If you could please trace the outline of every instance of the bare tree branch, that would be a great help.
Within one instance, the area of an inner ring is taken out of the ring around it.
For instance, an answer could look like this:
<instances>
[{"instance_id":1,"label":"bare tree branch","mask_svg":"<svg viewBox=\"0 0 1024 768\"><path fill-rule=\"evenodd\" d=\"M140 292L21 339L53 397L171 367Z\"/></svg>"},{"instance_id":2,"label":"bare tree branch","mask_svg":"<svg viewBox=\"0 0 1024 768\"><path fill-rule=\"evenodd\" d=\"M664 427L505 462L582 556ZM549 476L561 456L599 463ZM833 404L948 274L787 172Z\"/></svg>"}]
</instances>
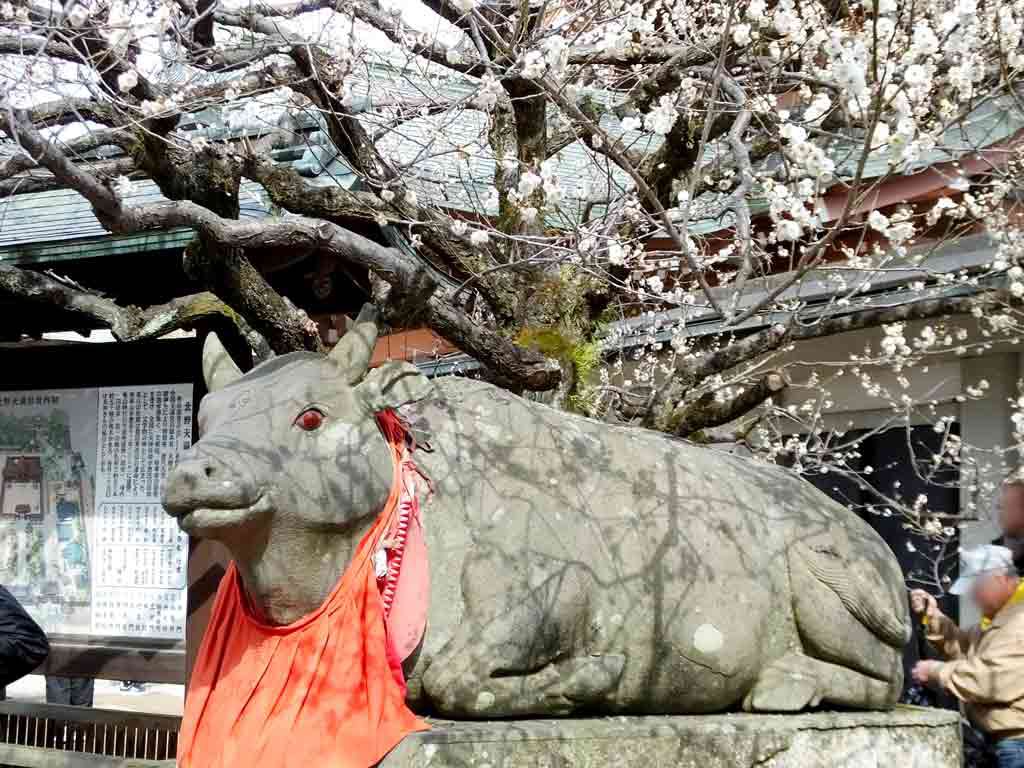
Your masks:
<instances>
[{"instance_id":1,"label":"bare tree branch","mask_svg":"<svg viewBox=\"0 0 1024 768\"><path fill-rule=\"evenodd\" d=\"M302 323L288 307L276 305L281 301L243 255L245 250L270 249L329 253L341 260L370 270L404 295L428 298L422 314L430 326L481 362L519 380L528 389L551 389L560 379L560 367L539 354L517 346L506 337L482 327L456 307L451 290L428 292L421 266L397 249L388 248L330 222L305 218L246 221L226 219L190 200L125 207L114 192L69 160L34 130L22 113L10 128L28 151L58 179L88 199L102 224L112 232L156 231L182 227L196 229L203 242L185 258L235 308L249 318L277 352L311 346L306 337L316 332Z\"/></svg>"},{"instance_id":2,"label":"bare tree branch","mask_svg":"<svg viewBox=\"0 0 1024 768\"><path fill-rule=\"evenodd\" d=\"M0 199L18 195L49 191L66 188L66 184L49 172L41 169L34 169L16 177L9 177L4 169L0 169ZM97 177L114 178L121 176L134 180L145 178L144 174L137 169L132 158L118 158L88 164L89 172ZM25 156L19 154L18 158ZM15 158L7 162L12 162Z\"/></svg>"},{"instance_id":3,"label":"bare tree branch","mask_svg":"<svg viewBox=\"0 0 1024 768\"><path fill-rule=\"evenodd\" d=\"M638 64L653 64L667 62L671 60L686 61L713 60L714 54L708 49L700 47L668 44L635 44L623 49L609 50L600 46L574 46L569 55L569 63L576 65L595 65L628 66Z\"/></svg>"},{"instance_id":4,"label":"bare tree branch","mask_svg":"<svg viewBox=\"0 0 1024 768\"><path fill-rule=\"evenodd\" d=\"M602 138L602 144L608 146L607 153L630 177L634 181L641 196L651 208L694 274L709 305L721 315L722 309L692 251L675 225L661 201L657 193L638 170L618 148L606 133L573 102L566 98L559 87L546 76L541 81L550 98L565 112L591 133Z\"/></svg>"},{"instance_id":5,"label":"bare tree branch","mask_svg":"<svg viewBox=\"0 0 1024 768\"><path fill-rule=\"evenodd\" d=\"M686 437L705 429L725 424L745 414L786 388L787 382L784 376L777 372L770 372L744 388L730 399L720 402L716 398L716 392L706 392L692 402L681 404L673 411L668 420L665 429L676 435Z\"/></svg>"},{"instance_id":6,"label":"bare tree branch","mask_svg":"<svg viewBox=\"0 0 1024 768\"><path fill-rule=\"evenodd\" d=\"M34 126L48 126L65 125L70 123L90 121L114 127L124 124L128 122L114 105L87 98L68 98L41 103L28 110L28 116Z\"/></svg>"},{"instance_id":7,"label":"bare tree branch","mask_svg":"<svg viewBox=\"0 0 1024 768\"><path fill-rule=\"evenodd\" d=\"M353 192L339 185L323 186L311 184L292 168L283 166L258 153L246 155L242 172L248 178L262 185L273 202L288 211L336 222L346 219L357 219L372 220L386 211L387 207L379 197L369 192Z\"/></svg>"},{"instance_id":8,"label":"bare tree branch","mask_svg":"<svg viewBox=\"0 0 1024 768\"><path fill-rule=\"evenodd\" d=\"M467 47L456 52L443 45L433 37L407 45L407 41L420 38L416 31L401 23L400 17L386 14L375 0L359 0L350 6L351 13L357 18L383 32L392 41L399 44L406 44L411 52L454 71L477 76L482 75L486 70L486 62L477 56L471 55Z\"/></svg>"},{"instance_id":9,"label":"bare tree branch","mask_svg":"<svg viewBox=\"0 0 1024 768\"><path fill-rule=\"evenodd\" d=\"M83 58L79 52L72 46L56 40L32 35L22 36L0 35L0 54L30 56L44 54L51 57L78 64L84 64Z\"/></svg>"},{"instance_id":10,"label":"bare tree branch","mask_svg":"<svg viewBox=\"0 0 1024 768\"><path fill-rule=\"evenodd\" d=\"M716 56L713 48L684 47L647 75L631 89L626 100L615 109L620 116L636 111L643 113L649 111L656 101L666 94L678 88L686 74L687 68L700 64L708 63L715 60Z\"/></svg>"},{"instance_id":11,"label":"bare tree branch","mask_svg":"<svg viewBox=\"0 0 1024 768\"><path fill-rule=\"evenodd\" d=\"M676 368L676 375L696 384L711 376L755 359L794 341L806 340L888 324L970 313L976 308L984 308L1011 301L1012 297L1005 291L991 291L975 296L957 296L926 299L888 307L862 308L845 314L826 317L804 324L797 323L795 319L788 325L776 324L764 330L732 341L722 348L691 360L681 361Z\"/></svg>"},{"instance_id":12,"label":"bare tree branch","mask_svg":"<svg viewBox=\"0 0 1024 768\"><path fill-rule=\"evenodd\" d=\"M109 328L117 340L125 342L156 338L178 329L190 329L201 323L215 321L228 321L248 340L252 339L253 331L243 319L211 293L199 293L175 299L167 303L143 309L132 306L121 306L112 300L41 273L0 264L0 295L50 305L100 323Z\"/></svg>"}]
</instances>

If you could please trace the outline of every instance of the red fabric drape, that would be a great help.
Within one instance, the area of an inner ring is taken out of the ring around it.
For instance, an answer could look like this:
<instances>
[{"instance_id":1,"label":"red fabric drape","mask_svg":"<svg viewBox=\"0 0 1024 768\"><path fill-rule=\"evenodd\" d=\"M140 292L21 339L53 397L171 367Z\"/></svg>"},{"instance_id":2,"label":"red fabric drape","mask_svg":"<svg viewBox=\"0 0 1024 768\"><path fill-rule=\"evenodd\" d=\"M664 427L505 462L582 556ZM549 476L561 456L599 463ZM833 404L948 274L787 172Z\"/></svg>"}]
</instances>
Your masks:
<instances>
[{"instance_id":1,"label":"red fabric drape","mask_svg":"<svg viewBox=\"0 0 1024 768\"><path fill-rule=\"evenodd\" d=\"M222 581L189 685L177 756L179 768L233 768L250 764L266 768L330 765L334 768L368 768L384 757L407 733L427 728L404 704L405 688L397 656L389 647L382 604L372 562L372 553L395 517L401 491L401 461L406 435L394 414L386 411L377 418L392 449L395 474L390 498L374 526L362 539L347 570L323 605L313 613L287 626L266 625L254 616L245 599L241 579L233 562Z\"/></svg>"}]
</instances>

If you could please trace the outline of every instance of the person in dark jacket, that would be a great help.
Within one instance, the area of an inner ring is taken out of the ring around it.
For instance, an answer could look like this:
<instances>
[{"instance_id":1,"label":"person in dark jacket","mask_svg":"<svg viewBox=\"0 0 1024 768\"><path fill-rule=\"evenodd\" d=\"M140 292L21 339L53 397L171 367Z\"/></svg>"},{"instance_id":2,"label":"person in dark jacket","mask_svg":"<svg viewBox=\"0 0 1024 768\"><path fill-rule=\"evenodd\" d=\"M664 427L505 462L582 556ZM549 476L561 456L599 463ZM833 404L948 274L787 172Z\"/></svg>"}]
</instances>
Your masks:
<instances>
[{"instance_id":1,"label":"person in dark jacket","mask_svg":"<svg viewBox=\"0 0 1024 768\"><path fill-rule=\"evenodd\" d=\"M34 670L45 660L49 653L49 643L44 632L8 590L0 585L0 698L4 698L6 686Z\"/></svg>"},{"instance_id":2,"label":"person in dark jacket","mask_svg":"<svg viewBox=\"0 0 1024 768\"><path fill-rule=\"evenodd\" d=\"M994 545L1007 547L1013 554L1014 564L1019 573L1024 573L1024 467L1014 472L1003 482L1000 496L998 520L1002 535L993 541Z\"/></svg>"}]
</instances>

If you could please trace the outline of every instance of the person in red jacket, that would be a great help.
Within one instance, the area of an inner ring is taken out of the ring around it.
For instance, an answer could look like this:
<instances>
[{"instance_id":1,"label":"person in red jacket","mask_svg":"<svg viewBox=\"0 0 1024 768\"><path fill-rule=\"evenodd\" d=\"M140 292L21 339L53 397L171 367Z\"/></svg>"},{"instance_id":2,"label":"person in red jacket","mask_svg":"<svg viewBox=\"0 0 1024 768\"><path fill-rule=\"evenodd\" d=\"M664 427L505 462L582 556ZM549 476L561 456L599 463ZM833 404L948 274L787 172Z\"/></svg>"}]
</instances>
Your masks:
<instances>
[{"instance_id":1,"label":"person in red jacket","mask_svg":"<svg viewBox=\"0 0 1024 768\"><path fill-rule=\"evenodd\" d=\"M8 590L0 585L0 699L4 698L6 686L34 670L45 660L49 653L49 643L44 632Z\"/></svg>"}]
</instances>

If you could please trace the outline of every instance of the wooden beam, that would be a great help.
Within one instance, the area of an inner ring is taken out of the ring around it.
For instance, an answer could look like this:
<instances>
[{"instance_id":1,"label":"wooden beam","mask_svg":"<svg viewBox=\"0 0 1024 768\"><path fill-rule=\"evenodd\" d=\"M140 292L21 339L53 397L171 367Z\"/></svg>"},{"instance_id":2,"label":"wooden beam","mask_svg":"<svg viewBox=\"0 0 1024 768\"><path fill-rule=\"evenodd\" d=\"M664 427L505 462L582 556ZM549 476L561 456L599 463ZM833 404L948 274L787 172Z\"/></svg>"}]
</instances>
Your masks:
<instances>
[{"instance_id":1,"label":"wooden beam","mask_svg":"<svg viewBox=\"0 0 1024 768\"><path fill-rule=\"evenodd\" d=\"M131 642L122 643L99 639L50 635L51 650L47 660L35 671L42 674L69 677L84 677L115 680L137 680L159 683L184 684L186 680L186 658L185 643L181 642L163 644Z\"/></svg>"}]
</instances>

